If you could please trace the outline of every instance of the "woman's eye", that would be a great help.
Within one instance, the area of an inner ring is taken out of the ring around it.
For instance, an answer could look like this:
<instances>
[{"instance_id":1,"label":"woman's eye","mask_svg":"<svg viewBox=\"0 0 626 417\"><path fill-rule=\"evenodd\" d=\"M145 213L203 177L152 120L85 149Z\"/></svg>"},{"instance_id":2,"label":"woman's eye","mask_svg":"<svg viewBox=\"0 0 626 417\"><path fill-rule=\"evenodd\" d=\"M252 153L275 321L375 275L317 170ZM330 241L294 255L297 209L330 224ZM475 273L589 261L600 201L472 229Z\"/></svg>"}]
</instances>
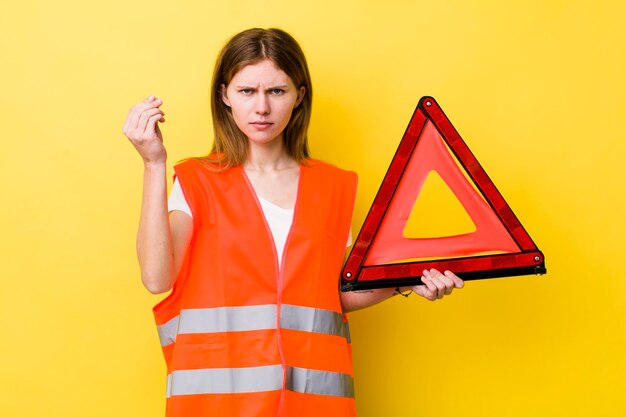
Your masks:
<instances>
[{"instance_id":1,"label":"woman's eye","mask_svg":"<svg viewBox=\"0 0 626 417\"><path fill-rule=\"evenodd\" d=\"M280 95L284 93L284 91L283 89L275 88L276 89L271 89L270 92L273 95Z\"/></svg>"},{"instance_id":2,"label":"woman's eye","mask_svg":"<svg viewBox=\"0 0 626 417\"><path fill-rule=\"evenodd\" d=\"M239 90L241 94L248 95L252 94L253 90L249 88L244 88Z\"/></svg>"}]
</instances>

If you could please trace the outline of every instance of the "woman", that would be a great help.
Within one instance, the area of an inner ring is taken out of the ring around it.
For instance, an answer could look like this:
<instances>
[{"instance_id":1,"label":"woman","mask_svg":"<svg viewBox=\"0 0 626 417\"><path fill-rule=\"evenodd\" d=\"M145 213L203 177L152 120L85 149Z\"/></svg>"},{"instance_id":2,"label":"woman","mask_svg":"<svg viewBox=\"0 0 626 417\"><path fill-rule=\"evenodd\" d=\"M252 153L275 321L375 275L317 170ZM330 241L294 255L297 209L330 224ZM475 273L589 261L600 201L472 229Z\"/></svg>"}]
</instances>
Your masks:
<instances>
[{"instance_id":1,"label":"woman","mask_svg":"<svg viewBox=\"0 0 626 417\"><path fill-rule=\"evenodd\" d=\"M352 369L347 323L342 313L369 306L395 295L396 291L388 289L348 293L338 292L338 279L349 236L357 175L309 158L307 132L311 110L312 88L305 58L295 39L279 29L251 29L235 35L224 47L217 60L212 86L212 110L215 140L209 157L189 159L175 167L176 177L168 209L166 193L166 153L158 123L165 122L160 100L152 96L131 108L123 130L144 160L144 189L137 247L143 283L152 294L173 290L154 310L168 370L167 416L233 415L250 416L354 416ZM451 272L424 271L423 285L411 289L429 300L439 299L464 283Z\"/></svg>"}]
</instances>

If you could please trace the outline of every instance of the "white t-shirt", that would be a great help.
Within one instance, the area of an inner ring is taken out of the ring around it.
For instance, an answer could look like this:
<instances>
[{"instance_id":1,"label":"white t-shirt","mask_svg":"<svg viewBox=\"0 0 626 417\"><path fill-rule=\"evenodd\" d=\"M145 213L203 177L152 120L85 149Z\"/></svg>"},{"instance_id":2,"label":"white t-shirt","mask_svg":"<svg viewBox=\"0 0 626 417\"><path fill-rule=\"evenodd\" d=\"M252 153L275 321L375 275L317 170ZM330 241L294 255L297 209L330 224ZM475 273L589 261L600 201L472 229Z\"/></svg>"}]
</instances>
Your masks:
<instances>
[{"instance_id":1,"label":"white t-shirt","mask_svg":"<svg viewBox=\"0 0 626 417\"><path fill-rule=\"evenodd\" d=\"M279 267L282 261L282 256L287 237L289 233L293 219L294 209L285 209L270 202L257 195L259 201L265 218L272 234L278 257ZM184 212L193 218L192 214L181 187L178 179L175 179L168 201L168 211L178 210ZM352 244L351 231L348 238L347 247Z\"/></svg>"}]
</instances>

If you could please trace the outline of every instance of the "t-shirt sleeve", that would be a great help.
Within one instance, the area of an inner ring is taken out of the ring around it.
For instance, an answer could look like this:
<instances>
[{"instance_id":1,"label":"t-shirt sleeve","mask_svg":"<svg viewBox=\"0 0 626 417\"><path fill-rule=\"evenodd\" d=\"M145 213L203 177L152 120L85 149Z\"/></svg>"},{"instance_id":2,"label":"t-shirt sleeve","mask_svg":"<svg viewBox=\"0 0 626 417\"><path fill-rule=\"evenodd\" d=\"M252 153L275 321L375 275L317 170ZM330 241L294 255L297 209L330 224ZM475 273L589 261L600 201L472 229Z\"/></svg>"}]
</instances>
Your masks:
<instances>
[{"instance_id":1,"label":"t-shirt sleeve","mask_svg":"<svg viewBox=\"0 0 626 417\"><path fill-rule=\"evenodd\" d=\"M177 178L175 178L171 192L168 201L168 211L170 212L176 210L181 211L193 218L190 208L187 202L179 182Z\"/></svg>"}]
</instances>

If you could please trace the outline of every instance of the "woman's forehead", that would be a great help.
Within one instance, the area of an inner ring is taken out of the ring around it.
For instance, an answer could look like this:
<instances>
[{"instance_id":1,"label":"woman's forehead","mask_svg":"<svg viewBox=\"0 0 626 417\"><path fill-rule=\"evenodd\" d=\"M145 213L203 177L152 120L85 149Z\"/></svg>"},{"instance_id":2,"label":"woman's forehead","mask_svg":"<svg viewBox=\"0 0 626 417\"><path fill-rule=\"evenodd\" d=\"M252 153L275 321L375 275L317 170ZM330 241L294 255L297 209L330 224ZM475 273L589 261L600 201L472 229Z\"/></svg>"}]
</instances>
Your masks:
<instances>
[{"instance_id":1,"label":"woman's forehead","mask_svg":"<svg viewBox=\"0 0 626 417\"><path fill-rule=\"evenodd\" d=\"M267 84L276 85L282 85L293 84L291 78L272 61L267 59L253 64L247 65L234 74L231 83L239 84L243 83L247 85Z\"/></svg>"}]
</instances>

